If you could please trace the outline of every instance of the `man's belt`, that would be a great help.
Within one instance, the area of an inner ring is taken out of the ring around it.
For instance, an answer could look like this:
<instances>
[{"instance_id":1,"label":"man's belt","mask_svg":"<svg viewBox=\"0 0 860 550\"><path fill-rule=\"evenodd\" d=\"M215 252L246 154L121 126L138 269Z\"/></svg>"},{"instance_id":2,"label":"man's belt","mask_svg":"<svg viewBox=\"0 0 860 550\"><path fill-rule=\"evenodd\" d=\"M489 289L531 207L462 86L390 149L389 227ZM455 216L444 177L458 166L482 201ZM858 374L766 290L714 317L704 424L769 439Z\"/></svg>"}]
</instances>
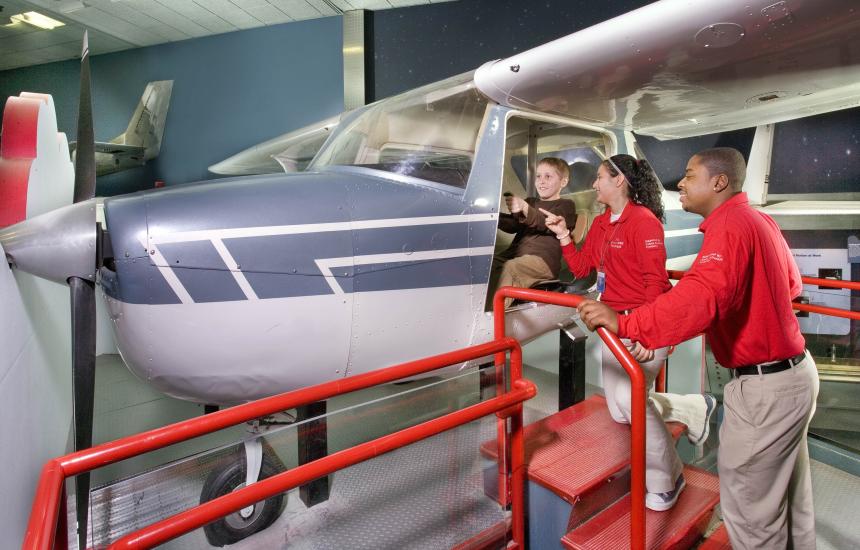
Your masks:
<instances>
[{"instance_id":1,"label":"man's belt","mask_svg":"<svg viewBox=\"0 0 860 550\"><path fill-rule=\"evenodd\" d=\"M801 362L805 357L805 351L795 356L775 363L763 365L754 365L737 367L732 370L733 376L737 377L745 375L769 374L783 371L791 368Z\"/></svg>"}]
</instances>

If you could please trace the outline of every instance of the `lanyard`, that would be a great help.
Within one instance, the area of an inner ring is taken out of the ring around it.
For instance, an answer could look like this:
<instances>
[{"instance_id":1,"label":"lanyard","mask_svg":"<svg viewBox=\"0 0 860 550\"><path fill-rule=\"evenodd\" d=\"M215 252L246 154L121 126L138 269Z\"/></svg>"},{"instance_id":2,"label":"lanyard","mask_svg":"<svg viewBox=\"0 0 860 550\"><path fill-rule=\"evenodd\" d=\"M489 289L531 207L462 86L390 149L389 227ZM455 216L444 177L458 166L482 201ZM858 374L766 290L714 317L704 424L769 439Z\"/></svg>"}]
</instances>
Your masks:
<instances>
[{"instance_id":1,"label":"lanyard","mask_svg":"<svg viewBox=\"0 0 860 550\"><path fill-rule=\"evenodd\" d=\"M613 229L608 239L604 240L603 246L601 252L599 262L599 266L598 270L601 272L604 272L604 265L608 246L611 242L620 225L620 218L611 225L614 225Z\"/></svg>"}]
</instances>

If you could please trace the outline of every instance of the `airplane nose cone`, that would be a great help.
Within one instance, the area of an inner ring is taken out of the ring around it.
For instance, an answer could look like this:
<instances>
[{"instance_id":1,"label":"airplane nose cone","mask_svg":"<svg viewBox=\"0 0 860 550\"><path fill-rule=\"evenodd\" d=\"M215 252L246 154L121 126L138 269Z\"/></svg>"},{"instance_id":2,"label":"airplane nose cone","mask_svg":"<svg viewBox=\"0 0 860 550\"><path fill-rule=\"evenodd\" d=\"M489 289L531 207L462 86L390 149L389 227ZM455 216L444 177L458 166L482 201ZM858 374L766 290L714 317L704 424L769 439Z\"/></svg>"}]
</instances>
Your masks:
<instances>
[{"instance_id":1,"label":"airplane nose cone","mask_svg":"<svg viewBox=\"0 0 860 550\"><path fill-rule=\"evenodd\" d=\"M42 278L63 284L73 276L95 281L96 265L96 229L97 199L92 199L57 209L0 230L0 244L5 252L7 259L13 268Z\"/></svg>"}]
</instances>

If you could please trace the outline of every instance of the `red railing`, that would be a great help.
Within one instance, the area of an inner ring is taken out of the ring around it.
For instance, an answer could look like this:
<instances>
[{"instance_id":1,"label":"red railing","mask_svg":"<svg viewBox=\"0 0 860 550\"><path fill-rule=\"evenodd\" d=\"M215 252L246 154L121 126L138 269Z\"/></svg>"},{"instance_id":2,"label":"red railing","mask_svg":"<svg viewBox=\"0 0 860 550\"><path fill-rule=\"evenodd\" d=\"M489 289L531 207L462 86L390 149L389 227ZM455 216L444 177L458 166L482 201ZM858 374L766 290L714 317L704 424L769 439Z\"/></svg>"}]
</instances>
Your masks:
<instances>
[{"instance_id":1,"label":"red railing","mask_svg":"<svg viewBox=\"0 0 860 550\"><path fill-rule=\"evenodd\" d=\"M838 308L805 303L794 301L792 307L796 310L856 320L860 320L860 312ZM822 287L860 291L860 282L817 278L809 277L801 277L803 285L813 285ZM670 279L680 280L686 273L686 271L676 270L669 270L668 272Z\"/></svg>"},{"instance_id":2,"label":"red railing","mask_svg":"<svg viewBox=\"0 0 860 550\"><path fill-rule=\"evenodd\" d=\"M335 471L494 413L501 418L511 417L511 473L512 535L517 548L523 549L524 534L522 403L536 395L536 385L522 377L522 354L518 342L512 338L500 338L491 342L274 396L101 445L51 460L44 467L37 489L23 546L26 550L49 550L66 541L64 530L58 527L58 519L64 509L64 482L66 478L215 431L342 394L426 373L444 367L496 354L504 362L504 353L509 350L511 359L511 390L487 400L421 424L327 456L276 475L188 510L126 536L112 544L110 548L151 548L203 526L210 522Z\"/></svg>"},{"instance_id":3,"label":"red railing","mask_svg":"<svg viewBox=\"0 0 860 550\"><path fill-rule=\"evenodd\" d=\"M646 390L645 378L641 367L616 335L601 326L597 332L608 348L616 357L631 379L631 528L631 550L644 550L645 542L645 418ZM493 303L494 317L494 338L505 338L504 301L506 297L536 302L576 308L585 297L578 295L512 287L502 287L496 292ZM511 449L512 453L517 452L517 445L512 436ZM515 496L518 489L522 491L522 486L515 483L512 492ZM498 368L500 362L498 357L495 362ZM513 416L511 431L514 434ZM500 448L499 457L504 456Z\"/></svg>"}]
</instances>

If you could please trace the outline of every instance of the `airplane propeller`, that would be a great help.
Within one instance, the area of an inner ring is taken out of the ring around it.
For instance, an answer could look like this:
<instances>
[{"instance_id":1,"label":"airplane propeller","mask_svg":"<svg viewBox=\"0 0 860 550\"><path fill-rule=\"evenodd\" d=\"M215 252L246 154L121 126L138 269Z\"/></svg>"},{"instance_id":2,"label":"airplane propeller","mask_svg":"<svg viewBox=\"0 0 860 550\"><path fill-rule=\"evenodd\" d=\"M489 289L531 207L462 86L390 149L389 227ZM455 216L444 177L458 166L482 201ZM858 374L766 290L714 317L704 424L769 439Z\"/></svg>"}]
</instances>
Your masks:
<instances>
[{"instance_id":1,"label":"airplane propeller","mask_svg":"<svg viewBox=\"0 0 860 550\"><path fill-rule=\"evenodd\" d=\"M79 276L71 276L68 280L70 291L73 394L75 451L92 446L96 343L96 310L94 281ZM96 170L95 159L88 42L88 35L85 30L81 57L79 106L77 129L77 142L73 202L77 203L91 199L95 193ZM88 472L76 477L76 496L79 548L86 549L90 476Z\"/></svg>"}]
</instances>

